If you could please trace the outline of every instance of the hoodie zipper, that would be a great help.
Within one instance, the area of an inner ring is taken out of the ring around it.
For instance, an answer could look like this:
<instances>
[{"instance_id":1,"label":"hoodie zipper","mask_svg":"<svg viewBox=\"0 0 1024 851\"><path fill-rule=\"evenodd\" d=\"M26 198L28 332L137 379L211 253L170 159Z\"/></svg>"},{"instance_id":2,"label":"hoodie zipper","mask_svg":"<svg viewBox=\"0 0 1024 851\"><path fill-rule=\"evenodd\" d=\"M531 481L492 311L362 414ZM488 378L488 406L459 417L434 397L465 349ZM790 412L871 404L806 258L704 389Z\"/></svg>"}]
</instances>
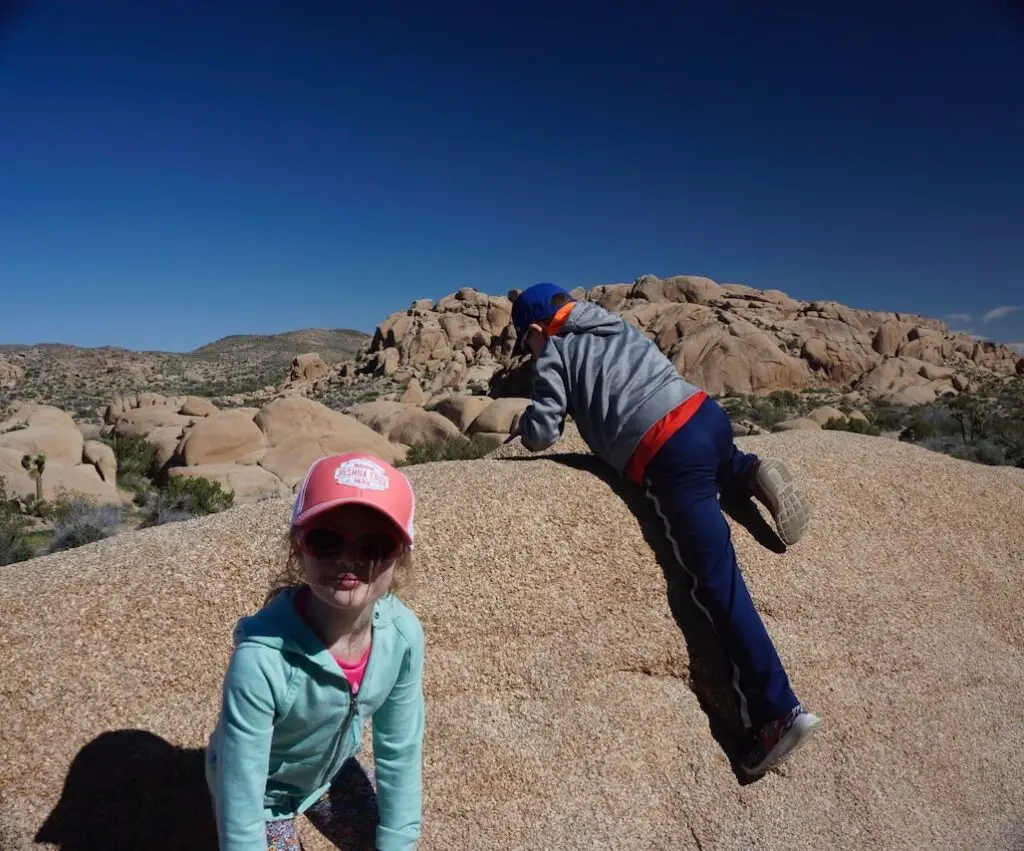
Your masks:
<instances>
[{"instance_id":1,"label":"hoodie zipper","mask_svg":"<svg viewBox=\"0 0 1024 851\"><path fill-rule=\"evenodd\" d=\"M331 756L327 762L326 769L318 780L317 787L323 784L328 778L333 769L345 737L358 710L358 706L355 693L351 690L351 685L346 681L345 689L350 699L349 707L344 719L339 727L331 746Z\"/></svg>"},{"instance_id":2,"label":"hoodie zipper","mask_svg":"<svg viewBox=\"0 0 1024 851\"><path fill-rule=\"evenodd\" d=\"M358 710L356 694L347 678L342 674L345 685L344 687L350 699L349 708L332 744L331 755L325 774L330 773L337 758L339 749L345 737ZM374 663L375 654L372 648L372 641L375 636L371 635L371 650L362 681L367 681L371 668ZM318 783L318 787L324 783L327 777L321 776ZM379 617L379 611L374 611L373 620L377 621Z\"/></svg>"}]
</instances>

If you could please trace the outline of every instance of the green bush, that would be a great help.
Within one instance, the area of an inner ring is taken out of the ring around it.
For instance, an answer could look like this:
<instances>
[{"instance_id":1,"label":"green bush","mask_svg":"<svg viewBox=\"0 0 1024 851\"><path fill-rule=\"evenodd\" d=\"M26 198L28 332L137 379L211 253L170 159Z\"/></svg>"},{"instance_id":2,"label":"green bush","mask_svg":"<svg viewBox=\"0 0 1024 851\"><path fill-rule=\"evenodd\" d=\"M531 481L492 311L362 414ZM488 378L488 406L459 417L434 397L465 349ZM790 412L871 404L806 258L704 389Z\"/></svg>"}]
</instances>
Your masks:
<instances>
[{"instance_id":1,"label":"green bush","mask_svg":"<svg viewBox=\"0 0 1024 851\"><path fill-rule=\"evenodd\" d=\"M144 525L159 525L186 520L219 512L231 507L234 502L234 493L229 490L224 490L219 483L200 477L171 476L161 488L144 494L140 499L144 515Z\"/></svg>"},{"instance_id":2,"label":"green bush","mask_svg":"<svg viewBox=\"0 0 1024 851\"><path fill-rule=\"evenodd\" d=\"M932 422L918 415L914 417L908 425L903 428L899 436L900 440L906 442L919 442L935 435L936 429Z\"/></svg>"},{"instance_id":3,"label":"green bush","mask_svg":"<svg viewBox=\"0 0 1024 851\"><path fill-rule=\"evenodd\" d=\"M976 461L983 464L994 466L1004 465L1007 461L1006 456L1002 448L988 441L983 441L973 448L973 456Z\"/></svg>"},{"instance_id":4,"label":"green bush","mask_svg":"<svg viewBox=\"0 0 1024 851\"><path fill-rule=\"evenodd\" d=\"M776 390L769 393L767 398L776 408L783 409L800 409L800 399L798 394L788 390Z\"/></svg>"},{"instance_id":5,"label":"green bush","mask_svg":"<svg viewBox=\"0 0 1024 851\"><path fill-rule=\"evenodd\" d=\"M908 415L905 408L885 403L876 403L876 410L871 418L872 424L881 431L894 431L903 427Z\"/></svg>"},{"instance_id":6,"label":"green bush","mask_svg":"<svg viewBox=\"0 0 1024 851\"><path fill-rule=\"evenodd\" d=\"M17 501L7 494L6 480L0 475L0 565L8 565L34 558L36 554L35 548L32 544L26 519L22 515Z\"/></svg>"},{"instance_id":7,"label":"green bush","mask_svg":"<svg viewBox=\"0 0 1024 851\"><path fill-rule=\"evenodd\" d=\"M202 516L219 512L231 507L234 501L234 492L223 489L220 483L200 477L171 476L161 490L162 494L173 504L195 516Z\"/></svg>"},{"instance_id":8,"label":"green bush","mask_svg":"<svg viewBox=\"0 0 1024 851\"><path fill-rule=\"evenodd\" d=\"M832 418L825 423L821 428L829 430L838 430L873 436L877 436L881 433L879 429L867 421L859 419L852 419Z\"/></svg>"},{"instance_id":9,"label":"green bush","mask_svg":"<svg viewBox=\"0 0 1024 851\"><path fill-rule=\"evenodd\" d=\"M156 448L143 437L138 435L115 436L107 442L113 449L117 462L117 475L119 484L130 490L138 490L140 486L140 480L148 477L153 463Z\"/></svg>"},{"instance_id":10,"label":"green bush","mask_svg":"<svg viewBox=\"0 0 1024 851\"><path fill-rule=\"evenodd\" d=\"M476 434L468 438L462 435L457 435L449 438L443 444L423 443L414 444L410 447L404 460L398 466L407 466L438 461L459 460L472 460L482 457L495 449L500 443L491 438L486 438Z\"/></svg>"},{"instance_id":11,"label":"green bush","mask_svg":"<svg viewBox=\"0 0 1024 851\"><path fill-rule=\"evenodd\" d=\"M756 400L749 403L750 407L747 416L753 422L766 428L771 429L778 424L790 418L790 412L786 409L779 407L769 400Z\"/></svg>"}]
</instances>

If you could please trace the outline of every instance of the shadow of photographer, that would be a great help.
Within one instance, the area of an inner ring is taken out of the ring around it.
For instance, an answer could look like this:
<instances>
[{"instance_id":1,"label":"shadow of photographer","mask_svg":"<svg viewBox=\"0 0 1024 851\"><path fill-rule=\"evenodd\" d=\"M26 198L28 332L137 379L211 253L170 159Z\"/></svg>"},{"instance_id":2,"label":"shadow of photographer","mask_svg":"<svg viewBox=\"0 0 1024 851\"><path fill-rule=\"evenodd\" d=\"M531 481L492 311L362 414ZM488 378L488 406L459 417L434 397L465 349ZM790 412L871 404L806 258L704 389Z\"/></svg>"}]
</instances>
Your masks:
<instances>
[{"instance_id":1,"label":"shadow of photographer","mask_svg":"<svg viewBox=\"0 0 1024 851\"><path fill-rule=\"evenodd\" d=\"M214 816L204 774L205 749L187 749L174 746L153 733L144 730L126 729L105 732L84 746L72 761L59 801L35 836L35 843L52 843L64 851L121 851L138 851L217 851L218 846Z\"/></svg>"}]
</instances>

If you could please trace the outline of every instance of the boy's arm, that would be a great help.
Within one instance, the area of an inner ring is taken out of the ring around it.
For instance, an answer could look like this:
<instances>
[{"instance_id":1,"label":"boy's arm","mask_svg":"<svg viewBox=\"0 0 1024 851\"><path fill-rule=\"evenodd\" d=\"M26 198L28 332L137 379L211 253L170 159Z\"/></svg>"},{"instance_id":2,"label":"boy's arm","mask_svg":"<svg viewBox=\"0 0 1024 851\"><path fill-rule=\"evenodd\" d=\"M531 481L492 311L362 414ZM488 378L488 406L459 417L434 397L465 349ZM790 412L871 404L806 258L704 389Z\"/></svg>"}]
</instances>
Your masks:
<instances>
[{"instance_id":1,"label":"boy's arm","mask_svg":"<svg viewBox=\"0 0 1024 851\"><path fill-rule=\"evenodd\" d=\"M258 661L258 649L242 647L235 651L229 664L223 687L221 733L216 755L216 816L220 848L224 851L263 851L267 848L264 804L275 703L270 684Z\"/></svg>"},{"instance_id":2,"label":"boy's arm","mask_svg":"<svg viewBox=\"0 0 1024 851\"><path fill-rule=\"evenodd\" d=\"M407 851L415 847L421 832L422 810L422 751L425 716L425 705L422 680L424 661L424 637L421 624L415 618L408 629L403 627L402 634L408 636L409 644L402 661L398 678L388 697L373 716L373 749L376 773L379 821L376 834L376 851Z\"/></svg>"},{"instance_id":3,"label":"boy's arm","mask_svg":"<svg viewBox=\"0 0 1024 851\"><path fill-rule=\"evenodd\" d=\"M563 361L556 347L549 343L536 363L533 394L531 403L513 424L513 434L519 434L526 449L537 452L547 449L562 437L567 411L567 395Z\"/></svg>"}]
</instances>

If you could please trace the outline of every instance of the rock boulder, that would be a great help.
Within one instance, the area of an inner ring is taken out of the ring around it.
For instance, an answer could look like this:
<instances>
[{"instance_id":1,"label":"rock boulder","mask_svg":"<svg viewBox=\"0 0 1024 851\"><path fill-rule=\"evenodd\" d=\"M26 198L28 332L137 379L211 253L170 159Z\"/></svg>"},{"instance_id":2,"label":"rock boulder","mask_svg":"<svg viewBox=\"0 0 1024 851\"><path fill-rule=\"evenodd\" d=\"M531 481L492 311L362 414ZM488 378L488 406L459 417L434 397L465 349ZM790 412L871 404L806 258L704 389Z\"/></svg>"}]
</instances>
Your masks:
<instances>
[{"instance_id":1,"label":"rock boulder","mask_svg":"<svg viewBox=\"0 0 1024 851\"><path fill-rule=\"evenodd\" d=\"M186 432L178 449L178 453L186 466L225 463L264 447L266 443L263 432L247 414L226 409L211 415L198 422Z\"/></svg>"},{"instance_id":2,"label":"rock boulder","mask_svg":"<svg viewBox=\"0 0 1024 851\"><path fill-rule=\"evenodd\" d=\"M447 849L786 849L977 849L1013 851L1020 847L1024 786L1019 781L1024 579L1019 563L1024 473L963 462L903 443L820 430L739 439L743 449L785 459L805 486L819 518L804 540L781 555L761 546L744 527L728 522L750 592L801 699L824 719L821 734L781 771L740 783L731 765L740 731L729 668L685 588L664 578L671 559L650 504L615 492L584 453L571 465L544 457L512 462L514 443L489 460L408 468L417 496L416 585L408 600L427 636L423 851ZM203 749L217 714L235 621L257 609L278 570L290 498L240 507L212 517L127 534L0 571L0 640L4 663L4 722L0 727L0 848L10 851L40 848L216 849L202 771ZM304 848L327 851L326 841L299 819ZM570 435L557 452L584 450Z\"/></svg>"}]
</instances>

